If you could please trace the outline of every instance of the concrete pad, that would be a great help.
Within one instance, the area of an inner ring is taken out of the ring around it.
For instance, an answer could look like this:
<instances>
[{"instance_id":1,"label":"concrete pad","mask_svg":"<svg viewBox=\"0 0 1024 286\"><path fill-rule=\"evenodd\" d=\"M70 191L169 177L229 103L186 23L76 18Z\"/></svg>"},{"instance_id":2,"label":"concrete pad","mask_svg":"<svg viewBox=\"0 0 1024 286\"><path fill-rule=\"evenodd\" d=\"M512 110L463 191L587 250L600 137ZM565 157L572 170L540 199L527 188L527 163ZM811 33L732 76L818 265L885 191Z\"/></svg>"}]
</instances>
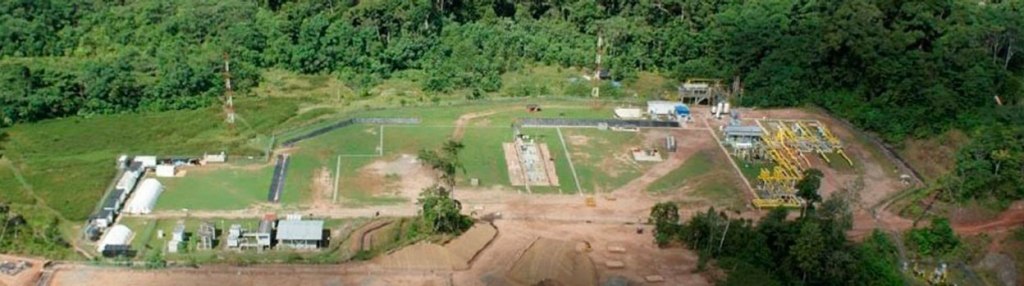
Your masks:
<instances>
[{"instance_id":1,"label":"concrete pad","mask_svg":"<svg viewBox=\"0 0 1024 286\"><path fill-rule=\"evenodd\" d=\"M644 277L647 282L654 283L662 282L665 280L664 277L663 277L659 275L649 275Z\"/></svg>"},{"instance_id":2,"label":"concrete pad","mask_svg":"<svg viewBox=\"0 0 1024 286\"><path fill-rule=\"evenodd\" d=\"M609 268L616 269L624 268L625 266L625 264L623 262L619 261L606 261L605 265Z\"/></svg>"}]
</instances>

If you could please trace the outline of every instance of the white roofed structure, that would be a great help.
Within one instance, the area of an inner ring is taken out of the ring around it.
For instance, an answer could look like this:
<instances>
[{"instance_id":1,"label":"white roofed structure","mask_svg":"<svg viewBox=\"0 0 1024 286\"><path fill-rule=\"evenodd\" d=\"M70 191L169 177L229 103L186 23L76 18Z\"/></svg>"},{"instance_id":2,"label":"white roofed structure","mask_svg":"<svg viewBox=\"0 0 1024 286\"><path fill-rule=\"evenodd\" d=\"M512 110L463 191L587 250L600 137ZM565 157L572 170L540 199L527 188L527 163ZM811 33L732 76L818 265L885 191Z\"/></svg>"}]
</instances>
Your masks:
<instances>
[{"instance_id":1,"label":"white roofed structure","mask_svg":"<svg viewBox=\"0 0 1024 286\"><path fill-rule=\"evenodd\" d=\"M647 109L648 114L655 115L675 115L675 107L682 104L678 102L666 101L647 101L648 108Z\"/></svg>"},{"instance_id":2,"label":"white roofed structure","mask_svg":"<svg viewBox=\"0 0 1024 286\"><path fill-rule=\"evenodd\" d=\"M642 109L638 108L615 108L614 113L615 117L621 119L639 119L643 117L643 113Z\"/></svg>"},{"instance_id":3,"label":"white roofed structure","mask_svg":"<svg viewBox=\"0 0 1024 286\"><path fill-rule=\"evenodd\" d=\"M137 156L132 160L135 162L140 162L144 168L152 168L156 166L157 164L157 160L156 156Z\"/></svg>"},{"instance_id":4,"label":"white roofed structure","mask_svg":"<svg viewBox=\"0 0 1024 286\"><path fill-rule=\"evenodd\" d=\"M160 194L163 190L163 186L158 180L151 178L144 180L139 186L123 211L126 213L135 214L147 214L151 212Z\"/></svg>"},{"instance_id":5,"label":"white roofed structure","mask_svg":"<svg viewBox=\"0 0 1024 286\"><path fill-rule=\"evenodd\" d=\"M160 165L156 166L155 171L157 177L174 177L176 172L176 166L174 165Z\"/></svg>"},{"instance_id":6,"label":"white roofed structure","mask_svg":"<svg viewBox=\"0 0 1024 286\"><path fill-rule=\"evenodd\" d=\"M117 224L108 229L97 245L97 252L103 252L108 245L126 245L128 244L132 234L132 231L127 227L121 224Z\"/></svg>"}]
</instances>

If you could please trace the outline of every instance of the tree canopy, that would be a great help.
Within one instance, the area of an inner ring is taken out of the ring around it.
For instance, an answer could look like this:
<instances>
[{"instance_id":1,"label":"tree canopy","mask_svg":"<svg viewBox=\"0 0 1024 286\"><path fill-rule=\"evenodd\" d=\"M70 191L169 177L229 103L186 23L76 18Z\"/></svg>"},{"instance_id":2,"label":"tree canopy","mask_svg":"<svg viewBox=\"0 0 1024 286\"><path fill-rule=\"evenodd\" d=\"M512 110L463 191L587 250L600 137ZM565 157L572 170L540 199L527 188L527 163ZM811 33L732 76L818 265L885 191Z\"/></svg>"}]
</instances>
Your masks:
<instances>
[{"instance_id":1,"label":"tree canopy","mask_svg":"<svg viewBox=\"0 0 1024 286\"><path fill-rule=\"evenodd\" d=\"M695 215L688 221L680 223L666 221L656 229L655 238L662 245L663 236L682 243L688 248L699 253L702 262L715 258L720 269L731 270L724 285L739 285L752 282L761 285L891 285L903 283L897 268L896 247L885 234L877 230L862 243L855 244L847 240L846 232L852 228L852 212L845 194L829 197L818 210L808 209L808 214L794 221L787 219L787 209L775 209L757 223L744 219L729 218L724 212L716 212L714 208ZM670 208L663 203L652 208L652 217ZM665 231L673 232L666 236Z\"/></svg>"},{"instance_id":2,"label":"tree canopy","mask_svg":"<svg viewBox=\"0 0 1024 286\"><path fill-rule=\"evenodd\" d=\"M790 106L806 103L819 104L893 141L908 136L924 136L950 128L973 126L995 106L995 94L1008 104L1021 103L1024 38L1024 5L1021 0L985 1L818 1L645 0L473 1L318 1L302 0L256 1L227 0L143 1L45 0L0 2L0 76L3 125L72 115L193 108L211 105L223 91L220 82L221 54L231 54L236 87L242 92L259 82L259 69L278 68L306 74L333 74L354 89L365 90L390 77L409 77L431 93L473 88L477 95L501 89L501 74L531 65L591 67L598 33L606 38L604 65L616 79L631 81L643 70L682 79L689 77L710 77L741 81L745 92L741 101L748 106Z\"/></svg>"}]
</instances>

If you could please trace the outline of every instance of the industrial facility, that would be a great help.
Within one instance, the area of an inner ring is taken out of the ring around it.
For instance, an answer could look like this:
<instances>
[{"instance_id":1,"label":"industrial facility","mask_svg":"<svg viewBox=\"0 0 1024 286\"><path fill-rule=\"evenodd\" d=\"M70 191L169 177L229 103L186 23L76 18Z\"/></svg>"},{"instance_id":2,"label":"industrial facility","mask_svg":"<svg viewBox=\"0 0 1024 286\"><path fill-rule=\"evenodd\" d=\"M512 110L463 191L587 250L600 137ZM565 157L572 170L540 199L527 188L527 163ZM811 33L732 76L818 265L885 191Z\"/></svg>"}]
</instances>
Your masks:
<instances>
[{"instance_id":1,"label":"industrial facility","mask_svg":"<svg viewBox=\"0 0 1024 286\"><path fill-rule=\"evenodd\" d=\"M817 153L825 163L832 163L829 154L836 154L852 166L853 162L843 151L842 142L830 132L827 126L816 120L797 120L763 119L753 120L757 125L742 125L738 112L730 112L732 118L729 125L722 128L724 138L723 143L731 148L733 156L741 160L769 162L772 166L761 169L758 176L758 197L751 202L756 208L787 207L800 207L803 203L796 195L795 184L802 179L804 170L810 167L811 163L804 153ZM727 113L728 105L722 107ZM718 109L716 115L724 110Z\"/></svg>"}]
</instances>

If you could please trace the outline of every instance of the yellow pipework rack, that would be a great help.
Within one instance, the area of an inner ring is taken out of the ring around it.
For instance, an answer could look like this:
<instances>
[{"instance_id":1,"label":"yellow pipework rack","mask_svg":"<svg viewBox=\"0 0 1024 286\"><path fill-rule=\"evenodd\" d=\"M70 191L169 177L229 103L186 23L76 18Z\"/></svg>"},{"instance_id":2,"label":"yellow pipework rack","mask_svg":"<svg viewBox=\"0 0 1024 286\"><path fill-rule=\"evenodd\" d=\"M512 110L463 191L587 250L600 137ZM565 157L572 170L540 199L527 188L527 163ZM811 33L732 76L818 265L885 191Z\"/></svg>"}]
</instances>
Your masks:
<instances>
[{"instance_id":1,"label":"yellow pipework rack","mask_svg":"<svg viewBox=\"0 0 1024 286\"><path fill-rule=\"evenodd\" d=\"M840 155L852 166L852 160L843 152L841 141L822 123L812 120L756 120L757 124L762 130L760 147L754 151L775 163L774 167L761 169L758 176L759 184L763 196L752 201L753 205L758 208L773 207L799 207L801 203L799 199L795 197L795 185L802 177L803 169L811 167L811 162L803 153L814 152L821 156L825 162L831 163L827 153L835 153Z\"/></svg>"}]
</instances>

